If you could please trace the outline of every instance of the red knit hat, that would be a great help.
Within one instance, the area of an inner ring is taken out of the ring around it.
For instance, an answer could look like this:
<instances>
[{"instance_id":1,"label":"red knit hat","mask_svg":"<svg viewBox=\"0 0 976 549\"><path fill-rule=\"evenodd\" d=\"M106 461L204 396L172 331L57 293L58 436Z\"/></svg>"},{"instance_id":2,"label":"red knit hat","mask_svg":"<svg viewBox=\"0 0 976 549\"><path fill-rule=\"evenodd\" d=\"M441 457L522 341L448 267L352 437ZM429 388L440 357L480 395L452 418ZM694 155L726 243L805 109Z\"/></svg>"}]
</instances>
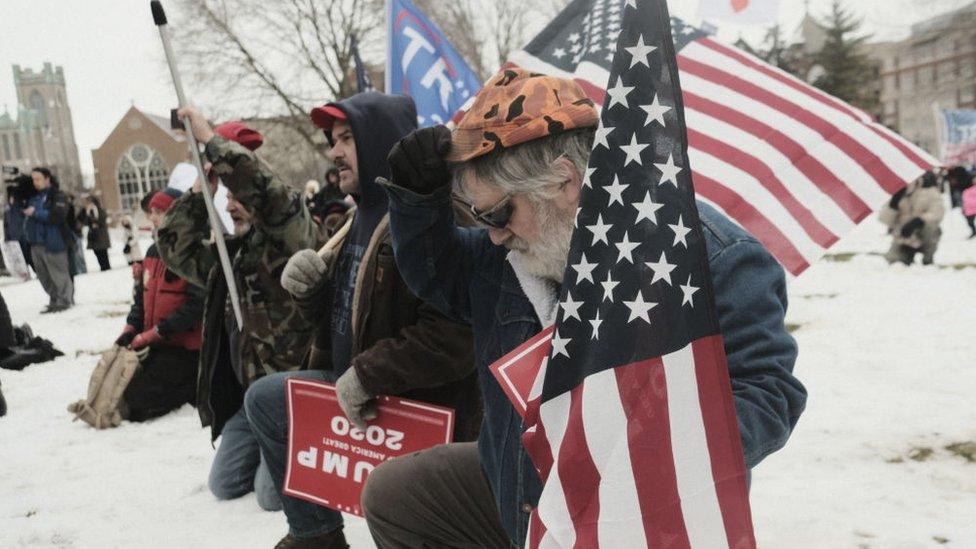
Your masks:
<instances>
[{"instance_id":1,"label":"red knit hat","mask_svg":"<svg viewBox=\"0 0 976 549\"><path fill-rule=\"evenodd\" d=\"M219 125L214 128L215 133L228 140L234 141L240 144L249 150L254 151L262 146L264 139L260 133L239 121L233 121Z\"/></svg>"},{"instance_id":2,"label":"red knit hat","mask_svg":"<svg viewBox=\"0 0 976 549\"><path fill-rule=\"evenodd\" d=\"M154 194L149 203L149 207L150 211L154 208L164 212L168 210L176 199L183 195L179 190L171 188L167 188Z\"/></svg>"}]
</instances>

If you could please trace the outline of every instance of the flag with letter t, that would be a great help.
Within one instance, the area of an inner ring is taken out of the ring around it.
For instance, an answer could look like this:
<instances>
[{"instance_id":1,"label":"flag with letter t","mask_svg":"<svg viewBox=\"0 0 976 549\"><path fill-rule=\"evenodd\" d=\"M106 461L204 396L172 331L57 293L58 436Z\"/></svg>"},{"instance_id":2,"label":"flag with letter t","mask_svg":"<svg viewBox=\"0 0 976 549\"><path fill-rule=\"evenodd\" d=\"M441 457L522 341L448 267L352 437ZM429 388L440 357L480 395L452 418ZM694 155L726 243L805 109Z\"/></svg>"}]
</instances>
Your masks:
<instances>
[{"instance_id":1,"label":"flag with letter t","mask_svg":"<svg viewBox=\"0 0 976 549\"><path fill-rule=\"evenodd\" d=\"M424 127L448 123L454 114L468 103L482 86L482 82L453 47L439 28L408 0L387 0L389 45L387 73L387 93L396 93L408 95L414 99L417 109L419 126Z\"/></svg>"},{"instance_id":2,"label":"flag with letter t","mask_svg":"<svg viewBox=\"0 0 976 549\"><path fill-rule=\"evenodd\" d=\"M530 521L528 547L640 547L747 548L755 546L746 483L745 466L692 179L677 62L665 0L628 0L614 3L623 15L599 126L587 171L549 356L540 371L541 396L528 402L524 443L545 485Z\"/></svg>"}]
</instances>

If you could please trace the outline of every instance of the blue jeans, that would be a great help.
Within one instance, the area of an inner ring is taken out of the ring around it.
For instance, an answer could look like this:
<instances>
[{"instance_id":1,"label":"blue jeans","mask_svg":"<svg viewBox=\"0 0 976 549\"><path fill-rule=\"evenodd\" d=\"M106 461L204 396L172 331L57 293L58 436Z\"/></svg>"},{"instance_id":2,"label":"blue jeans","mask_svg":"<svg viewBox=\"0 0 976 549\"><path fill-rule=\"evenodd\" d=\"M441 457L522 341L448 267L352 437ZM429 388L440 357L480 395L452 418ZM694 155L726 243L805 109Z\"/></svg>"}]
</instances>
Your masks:
<instances>
[{"instance_id":1,"label":"blue jeans","mask_svg":"<svg viewBox=\"0 0 976 549\"><path fill-rule=\"evenodd\" d=\"M209 489L220 500L236 499L254 490L259 506L266 511L280 511L282 507L280 491L271 480L267 466L261 457L257 442L242 407L227 423L221 433L221 440L211 468L208 483Z\"/></svg>"},{"instance_id":2,"label":"blue jeans","mask_svg":"<svg viewBox=\"0 0 976 549\"><path fill-rule=\"evenodd\" d=\"M271 374L256 381L245 394L244 407L263 459L278 494L282 493L287 462L288 432L288 416L286 404L285 383L290 376L333 382L330 372L318 371L301 371ZM296 538L310 538L336 530L344 526L341 513L304 500L281 495L281 501L289 526L289 533Z\"/></svg>"}]
</instances>

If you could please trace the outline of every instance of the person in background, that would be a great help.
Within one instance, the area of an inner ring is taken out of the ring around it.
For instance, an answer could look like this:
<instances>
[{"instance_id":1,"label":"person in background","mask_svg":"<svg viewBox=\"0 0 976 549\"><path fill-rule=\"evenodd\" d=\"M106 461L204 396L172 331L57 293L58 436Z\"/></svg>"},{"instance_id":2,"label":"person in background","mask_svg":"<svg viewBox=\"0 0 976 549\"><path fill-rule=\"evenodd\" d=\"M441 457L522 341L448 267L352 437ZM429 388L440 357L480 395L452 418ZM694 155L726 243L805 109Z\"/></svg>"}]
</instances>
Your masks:
<instances>
[{"instance_id":1,"label":"person in background","mask_svg":"<svg viewBox=\"0 0 976 549\"><path fill-rule=\"evenodd\" d=\"M120 224L123 230L123 253L128 265L130 266L137 262L142 261L142 253L138 238L138 234L131 215L125 215L120 219Z\"/></svg>"},{"instance_id":2,"label":"person in background","mask_svg":"<svg viewBox=\"0 0 976 549\"><path fill-rule=\"evenodd\" d=\"M958 166L949 170L947 177L951 199L951 207L960 207L968 225L971 231L970 239L976 237L976 191L970 191L974 186L973 181L973 177L965 167ZM967 204L966 196L970 197Z\"/></svg>"},{"instance_id":3,"label":"person in background","mask_svg":"<svg viewBox=\"0 0 976 549\"><path fill-rule=\"evenodd\" d=\"M85 195L84 204L80 218L83 224L88 227L87 242L87 248L93 251L103 272L111 269L108 253L108 250L111 246L109 231L107 220L107 215L98 198L92 195Z\"/></svg>"},{"instance_id":4,"label":"person in background","mask_svg":"<svg viewBox=\"0 0 976 549\"><path fill-rule=\"evenodd\" d=\"M25 174L20 174L12 184L8 185L7 190L6 203L3 214L4 240L9 241L17 241L21 249L25 260L29 267L33 268L30 246L27 240L25 231L26 217L23 212L28 206L28 202L37 192L33 185L31 177Z\"/></svg>"},{"instance_id":5,"label":"person in background","mask_svg":"<svg viewBox=\"0 0 976 549\"><path fill-rule=\"evenodd\" d=\"M163 415L187 403L195 404L196 377L202 338L202 318L204 306L204 289L190 283L169 270L160 258L155 243L149 247L141 266L134 269L142 274L137 279L133 302L124 330L114 344L132 349L140 355L141 368L123 393L123 417L132 421L143 421ZM168 188L153 194L144 208L154 228L158 228L173 202L183 194L177 190Z\"/></svg>"},{"instance_id":6,"label":"person in background","mask_svg":"<svg viewBox=\"0 0 976 549\"><path fill-rule=\"evenodd\" d=\"M31 172L32 183L38 193L29 200L28 207L22 211L26 217L25 230L26 237L31 247L34 268L45 291L49 296L49 303L41 314L59 312L69 309L73 304L74 287L70 273L68 256L70 252L69 242L73 237L66 224L66 219L71 206L66 194L60 191L56 178L46 167L36 167Z\"/></svg>"},{"instance_id":7,"label":"person in background","mask_svg":"<svg viewBox=\"0 0 976 549\"><path fill-rule=\"evenodd\" d=\"M893 237L892 245L885 257L890 264L898 262L908 265L913 264L916 253L921 253L923 265L932 265L941 235L940 225L944 217L945 211L936 176L931 170L891 197L888 207L879 214L879 220L888 226L889 232Z\"/></svg>"},{"instance_id":8,"label":"person in background","mask_svg":"<svg viewBox=\"0 0 976 549\"><path fill-rule=\"evenodd\" d=\"M72 193L67 193L69 203L69 207L65 223L71 234L71 239L69 243L69 271L73 282L75 276L87 273L87 264L85 255L84 226L83 219L76 200Z\"/></svg>"},{"instance_id":9,"label":"person in background","mask_svg":"<svg viewBox=\"0 0 976 549\"><path fill-rule=\"evenodd\" d=\"M325 183L320 192L322 205L332 201L344 201L348 193L343 192L340 186L340 173L338 167L332 167L325 173Z\"/></svg>"},{"instance_id":10,"label":"person in background","mask_svg":"<svg viewBox=\"0 0 976 549\"><path fill-rule=\"evenodd\" d=\"M204 144L213 189L217 178L228 188L227 209L234 221L234 238L227 241L243 322L243 331L236 322L226 280L212 241L208 213L198 181L192 190L174 202L157 231L156 244L167 267L190 282L206 288L203 346L200 351L196 406L203 425L211 427L212 440L221 439L210 472L208 487L219 500L234 499L256 491L258 505L267 511L281 509L281 499L262 460L258 444L242 407L245 390L268 373L298 370L308 349L314 324L301 316L299 309L279 283L281 272L294 252L316 246L315 228L300 192L282 182L254 152L264 141L260 133L237 121L211 128L205 117L194 108L179 111L200 143Z\"/></svg>"}]
</instances>

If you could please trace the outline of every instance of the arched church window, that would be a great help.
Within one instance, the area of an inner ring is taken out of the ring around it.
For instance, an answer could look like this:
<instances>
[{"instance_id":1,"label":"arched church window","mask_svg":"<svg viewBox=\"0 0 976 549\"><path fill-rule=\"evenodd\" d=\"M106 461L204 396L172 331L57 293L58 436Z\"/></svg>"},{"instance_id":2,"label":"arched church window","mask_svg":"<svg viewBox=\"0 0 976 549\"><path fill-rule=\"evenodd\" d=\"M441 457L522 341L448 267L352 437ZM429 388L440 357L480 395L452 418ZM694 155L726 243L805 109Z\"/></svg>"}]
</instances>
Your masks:
<instances>
[{"instance_id":1,"label":"arched church window","mask_svg":"<svg viewBox=\"0 0 976 549\"><path fill-rule=\"evenodd\" d=\"M136 144L129 148L119 161L117 172L121 208L125 211L133 211L137 208L142 197L152 190L162 189L168 181L169 171L163 158L157 151L143 144Z\"/></svg>"},{"instance_id":2,"label":"arched church window","mask_svg":"<svg viewBox=\"0 0 976 549\"><path fill-rule=\"evenodd\" d=\"M36 90L33 90L29 97L28 103L31 109L37 111L40 121L44 126L48 126L47 111L44 99L40 93Z\"/></svg>"}]
</instances>

